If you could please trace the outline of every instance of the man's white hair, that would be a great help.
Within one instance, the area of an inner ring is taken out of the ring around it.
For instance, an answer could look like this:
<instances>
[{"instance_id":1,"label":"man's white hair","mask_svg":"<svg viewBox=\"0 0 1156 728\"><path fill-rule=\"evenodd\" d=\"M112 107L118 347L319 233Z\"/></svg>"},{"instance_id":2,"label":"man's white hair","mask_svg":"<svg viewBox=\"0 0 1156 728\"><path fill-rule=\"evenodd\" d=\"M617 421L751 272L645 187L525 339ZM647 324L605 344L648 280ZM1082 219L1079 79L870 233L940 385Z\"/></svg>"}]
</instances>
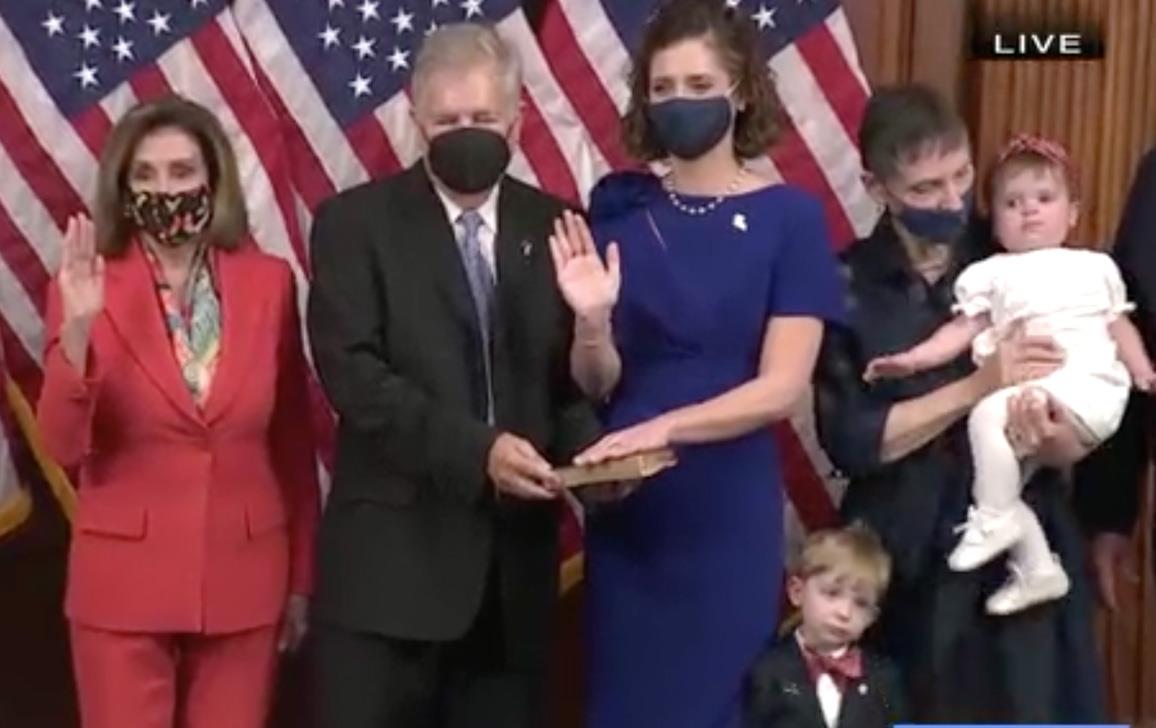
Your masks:
<instances>
[{"instance_id":1,"label":"man's white hair","mask_svg":"<svg viewBox=\"0 0 1156 728\"><path fill-rule=\"evenodd\" d=\"M519 58L513 48L503 40L491 26L467 22L442 25L426 38L416 58L412 78L412 93L416 104L434 73L449 71L461 72L488 64L495 66L502 89L513 108L517 108L522 82Z\"/></svg>"}]
</instances>

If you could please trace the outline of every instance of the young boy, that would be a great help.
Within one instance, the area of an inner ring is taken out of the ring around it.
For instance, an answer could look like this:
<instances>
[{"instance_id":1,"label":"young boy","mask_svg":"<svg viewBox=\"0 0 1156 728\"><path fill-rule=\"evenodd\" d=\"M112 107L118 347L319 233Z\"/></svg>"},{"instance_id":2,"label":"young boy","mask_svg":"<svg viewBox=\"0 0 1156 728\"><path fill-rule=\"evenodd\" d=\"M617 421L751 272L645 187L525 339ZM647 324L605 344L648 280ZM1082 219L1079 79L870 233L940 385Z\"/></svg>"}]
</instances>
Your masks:
<instances>
[{"instance_id":1,"label":"young boy","mask_svg":"<svg viewBox=\"0 0 1156 728\"><path fill-rule=\"evenodd\" d=\"M791 635L766 647L751 672L747 689L747 728L885 728L908 718L897 670L884 658L864 652L856 644L865 629L874 622L890 576L890 560L877 537L864 526L856 525L817 532L808 538L788 580L788 597L801 616L801 624Z\"/></svg>"}]
</instances>

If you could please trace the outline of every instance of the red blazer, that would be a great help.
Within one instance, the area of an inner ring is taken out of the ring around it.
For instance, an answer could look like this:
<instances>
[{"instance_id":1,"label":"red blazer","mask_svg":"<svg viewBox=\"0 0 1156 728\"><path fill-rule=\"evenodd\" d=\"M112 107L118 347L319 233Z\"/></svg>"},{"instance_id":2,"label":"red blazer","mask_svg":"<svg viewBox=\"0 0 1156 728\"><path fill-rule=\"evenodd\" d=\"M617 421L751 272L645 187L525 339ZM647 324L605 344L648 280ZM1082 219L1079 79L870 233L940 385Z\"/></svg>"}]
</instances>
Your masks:
<instances>
[{"instance_id":1,"label":"red blazer","mask_svg":"<svg viewBox=\"0 0 1156 728\"><path fill-rule=\"evenodd\" d=\"M287 264L250 246L234 251L214 251L214 273L222 304L222 348L204 411L197 409L179 372L145 255L134 243L123 256L106 261L105 309L93 323L87 372L81 377L60 348L61 300L55 281L49 291L44 379L37 415L48 451L65 467L79 469L79 500L70 557L65 611L71 619L89 626L116 631L224 633L277 622L289 593L307 593L311 590L313 543L320 505L307 391L307 377L292 274Z\"/></svg>"}]
</instances>

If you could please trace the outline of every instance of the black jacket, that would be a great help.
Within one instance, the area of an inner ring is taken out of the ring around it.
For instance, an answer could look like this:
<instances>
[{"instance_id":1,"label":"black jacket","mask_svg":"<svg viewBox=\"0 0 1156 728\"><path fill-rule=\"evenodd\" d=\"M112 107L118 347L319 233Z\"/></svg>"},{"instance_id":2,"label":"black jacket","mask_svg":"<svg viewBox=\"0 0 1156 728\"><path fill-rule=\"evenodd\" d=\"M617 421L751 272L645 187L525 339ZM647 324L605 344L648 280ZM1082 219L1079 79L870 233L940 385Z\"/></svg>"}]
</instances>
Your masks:
<instances>
[{"instance_id":1,"label":"black jacket","mask_svg":"<svg viewBox=\"0 0 1156 728\"><path fill-rule=\"evenodd\" d=\"M815 685L811 680L799 645L793 634L768 646L760 656L750 675L747 688L745 728L826 728ZM838 728L890 728L894 723L910 721L898 672L886 658L863 651L863 677L848 684L842 694L837 724Z\"/></svg>"},{"instance_id":2,"label":"black jacket","mask_svg":"<svg viewBox=\"0 0 1156 728\"><path fill-rule=\"evenodd\" d=\"M1086 527L1093 532L1132 533L1140 508L1140 483L1146 476L1145 467L1150 457L1154 416L1152 396L1134 391L1117 433L1077 466L1075 498L1077 511ZM1130 298L1137 306L1134 320L1141 332L1150 356L1156 351L1156 149L1152 149L1141 161L1131 187L1117 233L1113 253L1128 288Z\"/></svg>"}]
</instances>

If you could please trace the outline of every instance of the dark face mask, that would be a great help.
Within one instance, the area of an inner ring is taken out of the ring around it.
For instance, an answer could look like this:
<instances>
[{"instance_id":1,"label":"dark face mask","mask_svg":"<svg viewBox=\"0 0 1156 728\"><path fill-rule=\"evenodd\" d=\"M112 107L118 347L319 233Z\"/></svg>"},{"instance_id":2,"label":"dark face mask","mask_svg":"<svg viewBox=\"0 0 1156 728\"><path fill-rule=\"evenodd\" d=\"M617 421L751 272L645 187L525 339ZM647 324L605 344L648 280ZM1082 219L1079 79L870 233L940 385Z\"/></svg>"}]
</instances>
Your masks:
<instances>
[{"instance_id":1,"label":"dark face mask","mask_svg":"<svg viewBox=\"0 0 1156 728\"><path fill-rule=\"evenodd\" d=\"M953 242L959 239L967 227L971 216L973 200L973 195L971 190L963 196L963 207L958 210L932 209L912 207L903 207L895 216L906 230L918 239L936 242Z\"/></svg>"},{"instance_id":2,"label":"dark face mask","mask_svg":"<svg viewBox=\"0 0 1156 728\"><path fill-rule=\"evenodd\" d=\"M177 247L195 238L207 227L212 215L209 187L202 186L197 189L175 193L144 191L131 192L126 205L126 215L140 231L146 233L158 243L168 247Z\"/></svg>"},{"instance_id":3,"label":"dark face mask","mask_svg":"<svg viewBox=\"0 0 1156 728\"><path fill-rule=\"evenodd\" d=\"M463 194L475 194L493 187L500 179L510 160L510 148L505 136L491 130L474 127L463 127L440 134L430 140L427 161L434 175L453 191Z\"/></svg>"},{"instance_id":4,"label":"dark face mask","mask_svg":"<svg viewBox=\"0 0 1156 728\"><path fill-rule=\"evenodd\" d=\"M647 115L658 143L670 154L678 158L688 160L697 158L714 148L726 134L731 125L732 109L729 98L725 96L698 99L678 98L650 104L647 109Z\"/></svg>"}]
</instances>

